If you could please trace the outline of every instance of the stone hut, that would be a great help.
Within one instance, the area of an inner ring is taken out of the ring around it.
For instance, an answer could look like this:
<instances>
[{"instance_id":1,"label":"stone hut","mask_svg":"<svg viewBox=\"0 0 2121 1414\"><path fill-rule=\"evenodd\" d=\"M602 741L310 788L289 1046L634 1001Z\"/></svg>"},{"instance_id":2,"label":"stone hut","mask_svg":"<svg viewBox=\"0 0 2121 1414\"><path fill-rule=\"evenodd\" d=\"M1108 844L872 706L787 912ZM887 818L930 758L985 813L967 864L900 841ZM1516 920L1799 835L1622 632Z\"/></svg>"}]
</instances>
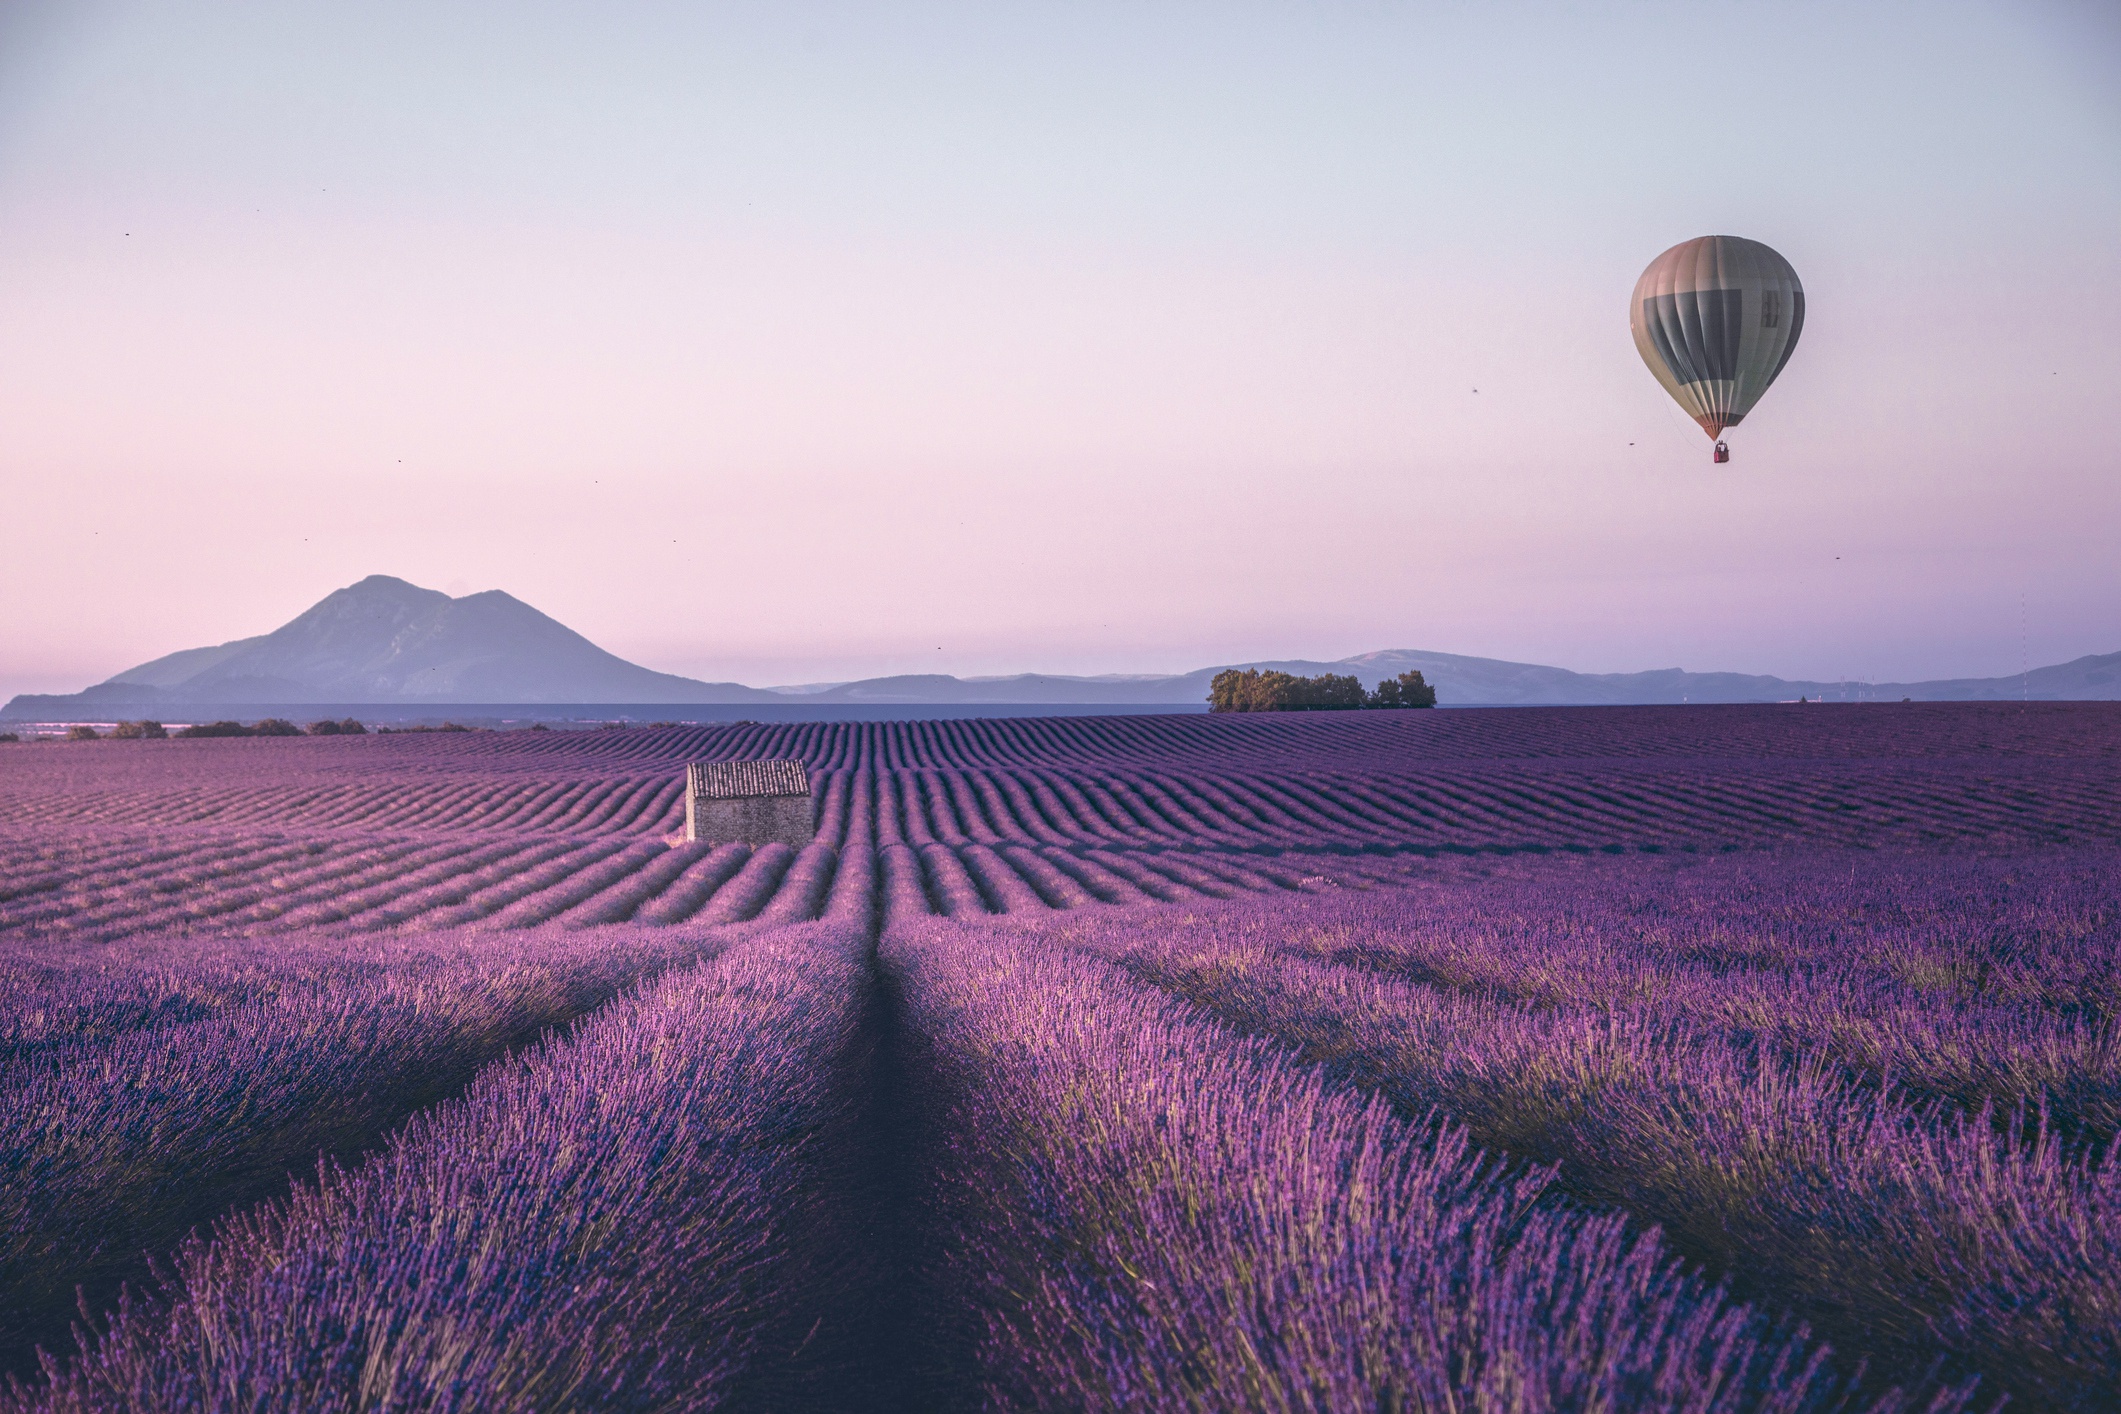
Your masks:
<instances>
[{"instance_id":1,"label":"stone hut","mask_svg":"<svg viewBox=\"0 0 2121 1414\"><path fill-rule=\"evenodd\" d=\"M812 841L815 832L810 781L805 763L794 758L688 764L685 838L693 841L764 843L780 841L798 849Z\"/></svg>"}]
</instances>

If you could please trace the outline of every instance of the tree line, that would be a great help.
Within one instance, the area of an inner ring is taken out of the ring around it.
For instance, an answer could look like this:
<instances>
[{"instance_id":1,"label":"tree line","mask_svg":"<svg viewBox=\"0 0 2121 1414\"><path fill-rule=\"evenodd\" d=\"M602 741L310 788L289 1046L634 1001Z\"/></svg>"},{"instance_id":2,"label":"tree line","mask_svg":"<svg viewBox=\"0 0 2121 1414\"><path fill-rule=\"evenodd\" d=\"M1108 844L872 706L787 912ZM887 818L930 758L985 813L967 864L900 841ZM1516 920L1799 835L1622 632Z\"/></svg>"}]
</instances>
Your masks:
<instances>
[{"instance_id":1,"label":"tree line","mask_svg":"<svg viewBox=\"0 0 2121 1414\"><path fill-rule=\"evenodd\" d=\"M171 732L159 720L118 721L107 735L111 739L145 739L158 740L172 738L275 737L367 734L368 730L360 721L349 717L338 721L324 720L310 723L306 729L284 719L267 718L250 725L228 720L188 725ZM77 724L67 728L67 740L78 741L105 739L94 725ZM12 734L6 740L16 740Z\"/></svg>"},{"instance_id":2,"label":"tree line","mask_svg":"<svg viewBox=\"0 0 2121 1414\"><path fill-rule=\"evenodd\" d=\"M1244 712L1377 709L1384 708L1428 708L1436 706L1436 693L1417 669L1380 682L1374 690L1366 690L1356 676L1327 673L1308 678L1273 670L1225 669L1211 679L1209 701L1211 712Z\"/></svg>"}]
</instances>

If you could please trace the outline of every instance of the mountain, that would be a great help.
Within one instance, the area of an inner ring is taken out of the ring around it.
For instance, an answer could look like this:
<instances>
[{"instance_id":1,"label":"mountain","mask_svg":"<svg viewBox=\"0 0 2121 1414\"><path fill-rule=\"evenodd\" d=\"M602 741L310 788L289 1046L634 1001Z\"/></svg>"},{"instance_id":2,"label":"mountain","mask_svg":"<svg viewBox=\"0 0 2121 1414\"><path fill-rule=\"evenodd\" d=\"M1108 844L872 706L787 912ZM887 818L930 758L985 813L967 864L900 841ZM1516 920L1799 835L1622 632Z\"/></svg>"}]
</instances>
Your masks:
<instances>
[{"instance_id":1,"label":"mountain","mask_svg":"<svg viewBox=\"0 0 2121 1414\"><path fill-rule=\"evenodd\" d=\"M1390 650L1343 660L1334 670L1351 671L1368 682L1415 668L1439 686L1439 701L1499 705L1612 705L1783 701L1806 695L1815 700L1897 700L1905 696L1924 701L1981 700L2121 700L2121 652L2091 656L2009 677L1874 683L1786 679L1733 673L1697 673L1674 668L1624 674L1581 674L1558 668L1408 650Z\"/></svg>"},{"instance_id":2,"label":"mountain","mask_svg":"<svg viewBox=\"0 0 2121 1414\"><path fill-rule=\"evenodd\" d=\"M1355 676L1367 687L1411 669L1421 671L1444 705L1606 705L1771 702L1806 697L1830 700L2014 700L2110 700L2121 698L2121 653L2087 657L2013 677L1881 684L1813 681L1731 673L1696 673L1674 668L1626 674L1586 674L1555 667L1415 650L1383 650L1338 660L1265 660L1235 665L1313 676L1327 671ZM894 677L804 688L796 700L809 703L884 704L955 704L1010 703L1198 706L1206 701L1209 682L1220 667L1178 675L1077 677L1042 675L964 679L938 675Z\"/></svg>"},{"instance_id":3,"label":"mountain","mask_svg":"<svg viewBox=\"0 0 2121 1414\"><path fill-rule=\"evenodd\" d=\"M266 635L175 653L129 669L70 698L37 698L40 703L145 707L327 703L719 703L784 700L770 693L734 684L714 684L662 673L625 661L501 590L456 597L377 574L331 594L287 624Z\"/></svg>"},{"instance_id":4,"label":"mountain","mask_svg":"<svg viewBox=\"0 0 2121 1414\"><path fill-rule=\"evenodd\" d=\"M187 709L328 704L395 705L492 704L878 706L1067 705L1201 708L1216 667L1172 675L1023 675L968 678L925 673L774 690L707 682L656 672L616 657L539 611L499 590L456 598L386 576L373 576L333 593L273 633L159 657L76 694L16 697L0 718L64 720L68 714L119 715L120 709L183 716ZM1329 671L1354 675L1368 685L1409 670L1421 670L1444 705L1599 705L1778 701L1804 696L1829 700L2110 700L2121 699L2121 652L2082 658L2012 677L1881 684L1834 683L1672 669L1624 674L1583 674L1555 667L1413 650L1383 650L1334 661L1278 660L1238 664L1310 676Z\"/></svg>"}]
</instances>

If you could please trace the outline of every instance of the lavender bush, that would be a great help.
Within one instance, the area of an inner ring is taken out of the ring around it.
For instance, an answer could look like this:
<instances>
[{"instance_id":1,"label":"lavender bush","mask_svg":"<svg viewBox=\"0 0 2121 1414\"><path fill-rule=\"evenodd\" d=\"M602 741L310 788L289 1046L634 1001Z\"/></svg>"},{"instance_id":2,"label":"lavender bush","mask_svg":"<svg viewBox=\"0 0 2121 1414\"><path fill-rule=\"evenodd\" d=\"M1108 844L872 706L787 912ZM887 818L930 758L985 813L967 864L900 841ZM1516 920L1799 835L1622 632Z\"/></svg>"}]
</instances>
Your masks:
<instances>
[{"instance_id":1,"label":"lavender bush","mask_svg":"<svg viewBox=\"0 0 2121 1414\"><path fill-rule=\"evenodd\" d=\"M143 1253L166 1251L194 1224L283 1187L289 1170L308 1167L320 1151L357 1154L407 1114L458 1089L481 1064L591 1009L641 977L720 946L714 936L658 932L648 941L605 933L483 935L354 948L302 937L184 949L142 959L97 949L58 984L0 999L0 1033L20 1038L0 1070L0 1369L27 1370L33 1345L62 1343L78 1286L93 1309L116 1296L117 1283L145 1275Z\"/></svg>"},{"instance_id":2,"label":"lavender bush","mask_svg":"<svg viewBox=\"0 0 2121 1414\"><path fill-rule=\"evenodd\" d=\"M1301 925L1280 934L1282 947L1318 960L1358 966L1457 992L1560 1010L1623 1013L1773 1048L1791 1059L1816 1055L1915 1097L1944 1099L1965 1110L2045 1107L2053 1124L2092 1143L2112 1140L2121 1123L2121 912L2107 852L2058 851L2013 858L1890 856L1737 857L1683 867L1547 868L1486 881L1476 896L1459 889L1353 898L1308 911Z\"/></svg>"},{"instance_id":3,"label":"lavender bush","mask_svg":"<svg viewBox=\"0 0 2121 1414\"><path fill-rule=\"evenodd\" d=\"M379 1154L352 1170L328 1166L287 1200L231 1217L178 1251L159 1297L126 1302L71 1362L46 1361L47 1386L14 1394L16 1408L42 1410L664 1409L714 1406L756 1379L766 1334L785 1334L834 1274L808 1267L797 1231L818 1192L814 1154L845 1121L841 1061L858 1034L862 936L818 924L805 931L766 933L609 1008L573 1035L481 1076L465 1095L418 1116Z\"/></svg>"},{"instance_id":4,"label":"lavender bush","mask_svg":"<svg viewBox=\"0 0 2121 1414\"><path fill-rule=\"evenodd\" d=\"M1582 1198L1621 1207L1666 1229L1679 1252L1731 1277L1745 1294L1799 1314L1843 1348L1874 1357L1890 1374L1913 1379L1937 1359L2047 1408L2098 1409L2121 1378L2121 1166L2112 1146L2078 1149L2023 1111L2005 1120L1912 1100L1884 1081L1852 1080L1830 1055L1785 1053L1733 1041L1716 1027L1689 1025L1683 1009L1556 1008L1494 999L1313 961L1281 943L1288 933L1316 939L1320 911L1252 905L1164 920L1155 931L1081 914L1048 935L1107 958L1249 1030L1277 1037L1419 1114L1435 1106L1465 1124L1480 1144L1559 1165L1561 1180ZM1354 910L1383 933L1392 908L1381 895ZM1352 930L1344 909L1327 931L1344 941ZM1960 1040L1979 1046L1978 1021Z\"/></svg>"},{"instance_id":5,"label":"lavender bush","mask_svg":"<svg viewBox=\"0 0 2121 1414\"><path fill-rule=\"evenodd\" d=\"M1470 1149L1462 1129L1398 1120L1382 1105L1335 1092L1276 1048L1241 1041L1090 958L1062 956L1024 932L929 923L887 934L883 958L905 1001L915 1075L939 1106L930 1147L945 1157L933 1179L941 1306L956 1304L991 1406L1067 1409L1799 1409L1831 1407L1838 1395L1823 1354L1685 1274L1653 1234L1631 1234L1624 1221L1542 1203L1546 1171L1502 1171ZM947 1385L952 1356L938 1356L936 1379Z\"/></svg>"}]
</instances>

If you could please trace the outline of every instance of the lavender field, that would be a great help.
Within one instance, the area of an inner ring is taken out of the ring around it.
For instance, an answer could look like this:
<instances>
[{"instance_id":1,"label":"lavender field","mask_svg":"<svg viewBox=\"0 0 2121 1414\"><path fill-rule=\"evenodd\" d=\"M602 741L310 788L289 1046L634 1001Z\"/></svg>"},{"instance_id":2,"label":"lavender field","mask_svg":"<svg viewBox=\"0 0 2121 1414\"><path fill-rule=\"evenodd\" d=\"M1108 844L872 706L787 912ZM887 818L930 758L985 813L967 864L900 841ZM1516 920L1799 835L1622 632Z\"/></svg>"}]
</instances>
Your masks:
<instances>
[{"instance_id":1,"label":"lavender field","mask_svg":"<svg viewBox=\"0 0 2121 1414\"><path fill-rule=\"evenodd\" d=\"M1869 705L1096 718L0 745L0 1409L247 1409L2104 1410L2121 1398L2121 711L2103 704ZM810 764L819 834L805 849L683 842L684 763L782 756Z\"/></svg>"}]
</instances>

